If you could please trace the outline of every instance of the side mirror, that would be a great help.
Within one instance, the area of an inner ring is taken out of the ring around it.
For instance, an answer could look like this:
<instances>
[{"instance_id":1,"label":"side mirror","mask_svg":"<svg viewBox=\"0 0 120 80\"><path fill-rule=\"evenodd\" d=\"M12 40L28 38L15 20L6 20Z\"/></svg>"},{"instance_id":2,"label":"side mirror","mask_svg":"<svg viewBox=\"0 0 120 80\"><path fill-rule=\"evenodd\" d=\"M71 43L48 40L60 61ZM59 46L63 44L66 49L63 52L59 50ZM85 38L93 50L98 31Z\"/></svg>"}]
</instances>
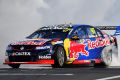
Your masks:
<instances>
[{"instance_id":1,"label":"side mirror","mask_svg":"<svg viewBox=\"0 0 120 80\"><path fill-rule=\"evenodd\" d=\"M79 40L79 39L78 35L74 35L70 38L73 40Z\"/></svg>"}]
</instances>

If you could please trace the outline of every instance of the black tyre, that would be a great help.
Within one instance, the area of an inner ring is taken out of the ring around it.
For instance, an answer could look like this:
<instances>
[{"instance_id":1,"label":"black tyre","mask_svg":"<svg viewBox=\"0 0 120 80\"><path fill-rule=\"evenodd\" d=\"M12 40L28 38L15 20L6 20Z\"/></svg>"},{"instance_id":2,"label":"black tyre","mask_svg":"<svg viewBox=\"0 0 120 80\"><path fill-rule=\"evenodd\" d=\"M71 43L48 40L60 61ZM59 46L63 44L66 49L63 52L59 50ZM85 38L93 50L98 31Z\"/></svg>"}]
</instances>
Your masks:
<instances>
[{"instance_id":1,"label":"black tyre","mask_svg":"<svg viewBox=\"0 0 120 80\"><path fill-rule=\"evenodd\" d=\"M101 56L102 62L103 60L102 64L105 66L110 66L110 65L112 61L112 46L107 46L109 47L105 47L102 52Z\"/></svg>"},{"instance_id":2,"label":"black tyre","mask_svg":"<svg viewBox=\"0 0 120 80\"><path fill-rule=\"evenodd\" d=\"M52 66L54 68L61 68L65 66L66 58L65 51L63 47L58 47L56 51L55 52L54 58L55 62Z\"/></svg>"},{"instance_id":3,"label":"black tyre","mask_svg":"<svg viewBox=\"0 0 120 80\"><path fill-rule=\"evenodd\" d=\"M20 64L9 64L10 67L15 68L19 68L20 66Z\"/></svg>"}]
</instances>

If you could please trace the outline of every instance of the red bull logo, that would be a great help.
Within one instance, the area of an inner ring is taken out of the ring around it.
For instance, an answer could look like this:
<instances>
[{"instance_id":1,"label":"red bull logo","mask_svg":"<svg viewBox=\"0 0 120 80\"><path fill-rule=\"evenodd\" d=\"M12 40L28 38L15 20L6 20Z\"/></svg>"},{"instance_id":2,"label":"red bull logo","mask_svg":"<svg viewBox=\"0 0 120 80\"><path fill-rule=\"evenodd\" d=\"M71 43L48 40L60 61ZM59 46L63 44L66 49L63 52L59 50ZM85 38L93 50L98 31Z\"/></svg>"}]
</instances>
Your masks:
<instances>
[{"instance_id":1,"label":"red bull logo","mask_svg":"<svg viewBox=\"0 0 120 80\"><path fill-rule=\"evenodd\" d=\"M79 56L79 54L87 56L89 56L89 52L86 50L85 49L86 45L84 44L80 44L72 41L70 44L70 56L69 54L70 58L75 58L76 60Z\"/></svg>"}]
</instances>

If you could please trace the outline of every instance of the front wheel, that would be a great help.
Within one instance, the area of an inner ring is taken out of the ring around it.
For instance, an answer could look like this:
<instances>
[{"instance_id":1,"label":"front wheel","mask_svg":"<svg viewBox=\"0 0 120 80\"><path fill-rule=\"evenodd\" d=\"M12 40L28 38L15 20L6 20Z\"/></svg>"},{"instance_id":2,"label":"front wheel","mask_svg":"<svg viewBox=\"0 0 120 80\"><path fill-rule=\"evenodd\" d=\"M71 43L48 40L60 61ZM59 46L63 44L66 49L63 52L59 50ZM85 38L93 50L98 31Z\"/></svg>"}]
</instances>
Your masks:
<instances>
[{"instance_id":1,"label":"front wheel","mask_svg":"<svg viewBox=\"0 0 120 80\"><path fill-rule=\"evenodd\" d=\"M20 64L9 64L10 67L15 68L19 68L20 66Z\"/></svg>"},{"instance_id":2,"label":"front wheel","mask_svg":"<svg viewBox=\"0 0 120 80\"><path fill-rule=\"evenodd\" d=\"M52 66L54 68L58 67L59 68L66 66L65 65L66 58L65 51L63 47L58 47L56 51L55 50L55 54L54 58L55 62Z\"/></svg>"}]
</instances>

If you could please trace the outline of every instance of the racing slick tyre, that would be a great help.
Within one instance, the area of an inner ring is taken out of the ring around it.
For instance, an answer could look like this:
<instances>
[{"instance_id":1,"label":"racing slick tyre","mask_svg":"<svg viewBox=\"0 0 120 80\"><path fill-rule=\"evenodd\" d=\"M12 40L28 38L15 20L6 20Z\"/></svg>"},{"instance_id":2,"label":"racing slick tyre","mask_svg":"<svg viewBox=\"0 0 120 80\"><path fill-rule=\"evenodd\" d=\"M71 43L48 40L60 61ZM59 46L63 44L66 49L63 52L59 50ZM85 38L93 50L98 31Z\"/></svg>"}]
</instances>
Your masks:
<instances>
[{"instance_id":1,"label":"racing slick tyre","mask_svg":"<svg viewBox=\"0 0 120 80\"><path fill-rule=\"evenodd\" d=\"M54 61L55 61L53 65L52 63L52 67L55 68L61 68L65 66L66 58L66 56L65 51L63 47L57 47L56 51L55 49Z\"/></svg>"},{"instance_id":2,"label":"racing slick tyre","mask_svg":"<svg viewBox=\"0 0 120 80\"><path fill-rule=\"evenodd\" d=\"M15 68L16 68L16 69L20 67L20 64L9 64L10 67Z\"/></svg>"},{"instance_id":3,"label":"racing slick tyre","mask_svg":"<svg viewBox=\"0 0 120 80\"><path fill-rule=\"evenodd\" d=\"M101 64L106 67L110 66L110 65L112 61L112 47L114 46L111 45L106 47L105 47L102 52L101 57L101 58L103 62Z\"/></svg>"}]
</instances>

